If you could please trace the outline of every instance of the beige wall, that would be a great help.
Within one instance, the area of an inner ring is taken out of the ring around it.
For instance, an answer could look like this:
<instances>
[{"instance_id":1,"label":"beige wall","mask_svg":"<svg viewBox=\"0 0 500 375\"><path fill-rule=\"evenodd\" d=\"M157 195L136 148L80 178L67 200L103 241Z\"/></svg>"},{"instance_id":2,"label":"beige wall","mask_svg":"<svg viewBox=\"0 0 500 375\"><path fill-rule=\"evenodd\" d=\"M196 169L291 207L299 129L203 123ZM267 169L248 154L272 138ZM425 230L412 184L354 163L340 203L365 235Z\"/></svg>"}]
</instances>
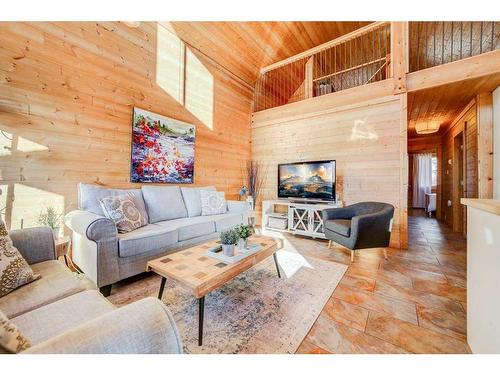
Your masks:
<instances>
[{"instance_id":1,"label":"beige wall","mask_svg":"<svg viewBox=\"0 0 500 375\"><path fill-rule=\"evenodd\" d=\"M131 123L132 110L135 106L196 125L195 170L195 185L214 185L234 199L243 181L242 167L250 156L250 118L252 90L203 56L187 47L173 34L155 23L142 22L140 28L132 28L120 23L79 22L75 23L0 23L0 189L0 209L13 228L19 227L23 218L26 226L33 225L41 209L51 205L63 212L77 207L77 182L93 182L115 187L140 187L129 182Z\"/></svg>"},{"instance_id":2,"label":"beige wall","mask_svg":"<svg viewBox=\"0 0 500 375\"><path fill-rule=\"evenodd\" d=\"M406 246L406 185L404 173L406 160L406 95L390 96L335 109L335 102L327 103L327 95L321 98L325 105L323 109L317 108L318 100L310 100L315 110L308 113L307 102L296 103L289 106L301 106L302 114L290 120L289 114L301 111L286 106L255 114L253 119L252 142L252 156L269 168L264 186L263 198L277 198L277 164L305 160L314 160L335 159L337 163L337 192L341 200L346 204L372 200L390 203L396 207L395 218L391 246L395 247ZM269 111L282 111L282 121L278 112L272 113ZM369 86L357 90L370 90ZM331 101L338 96L332 94Z\"/></svg>"}]
</instances>

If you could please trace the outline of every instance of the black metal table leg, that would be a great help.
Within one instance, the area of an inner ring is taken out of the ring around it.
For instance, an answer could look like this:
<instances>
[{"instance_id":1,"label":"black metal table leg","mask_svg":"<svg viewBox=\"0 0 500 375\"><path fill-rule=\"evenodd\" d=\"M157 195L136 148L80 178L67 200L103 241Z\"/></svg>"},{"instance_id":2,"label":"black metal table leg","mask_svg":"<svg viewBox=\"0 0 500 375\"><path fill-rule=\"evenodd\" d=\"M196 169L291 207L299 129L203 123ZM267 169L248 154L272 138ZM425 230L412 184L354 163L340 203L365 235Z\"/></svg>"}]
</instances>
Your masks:
<instances>
[{"instance_id":1,"label":"black metal table leg","mask_svg":"<svg viewBox=\"0 0 500 375\"><path fill-rule=\"evenodd\" d=\"M166 278L164 277L162 277L161 281L160 288L158 296L158 300L159 298L161 301L163 293L166 282Z\"/></svg>"},{"instance_id":2,"label":"black metal table leg","mask_svg":"<svg viewBox=\"0 0 500 375\"><path fill-rule=\"evenodd\" d=\"M279 278L281 278L281 276L278 263L277 258L277 257L276 253L273 253L273 256L277 272Z\"/></svg>"},{"instance_id":3,"label":"black metal table leg","mask_svg":"<svg viewBox=\"0 0 500 375\"><path fill-rule=\"evenodd\" d=\"M198 345L200 346L202 345L203 337L203 333L204 313L204 306L205 296L202 296L202 297L198 299L199 305L199 330Z\"/></svg>"}]
</instances>

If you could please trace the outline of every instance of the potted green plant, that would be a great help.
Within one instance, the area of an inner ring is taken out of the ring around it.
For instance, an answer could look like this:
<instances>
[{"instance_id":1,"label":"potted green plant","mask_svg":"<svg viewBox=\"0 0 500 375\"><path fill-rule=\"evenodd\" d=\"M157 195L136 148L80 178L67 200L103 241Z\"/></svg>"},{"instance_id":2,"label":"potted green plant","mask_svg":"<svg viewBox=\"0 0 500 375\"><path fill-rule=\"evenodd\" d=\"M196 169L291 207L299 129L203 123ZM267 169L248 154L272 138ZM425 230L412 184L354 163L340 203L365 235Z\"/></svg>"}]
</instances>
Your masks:
<instances>
[{"instance_id":1,"label":"potted green plant","mask_svg":"<svg viewBox=\"0 0 500 375\"><path fill-rule=\"evenodd\" d=\"M234 252L235 246L239 238L238 232L233 228L225 231L220 232L220 241L222 246L223 254L227 256L234 256Z\"/></svg>"},{"instance_id":2,"label":"potted green plant","mask_svg":"<svg viewBox=\"0 0 500 375\"><path fill-rule=\"evenodd\" d=\"M38 224L44 226L48 226L53 230L54 236L56 239L59 237L60 229L60 220L63 214L58 213L54 207L48 207L39 214L38 220Z\"/></svg>"},{"instance_id":3,"label":"potted green plant","mask_svg":"<svg viewBox=\"0 0 500 375\"><path fill-rule=\"evenodd\" d=\"M249 225L240 225L235 228L238 234L239 239L238 237L237 245L239 249L243 251L247 249L248 247L248 238L253 234L252 229Z\"/></svg>"}]
</instances>

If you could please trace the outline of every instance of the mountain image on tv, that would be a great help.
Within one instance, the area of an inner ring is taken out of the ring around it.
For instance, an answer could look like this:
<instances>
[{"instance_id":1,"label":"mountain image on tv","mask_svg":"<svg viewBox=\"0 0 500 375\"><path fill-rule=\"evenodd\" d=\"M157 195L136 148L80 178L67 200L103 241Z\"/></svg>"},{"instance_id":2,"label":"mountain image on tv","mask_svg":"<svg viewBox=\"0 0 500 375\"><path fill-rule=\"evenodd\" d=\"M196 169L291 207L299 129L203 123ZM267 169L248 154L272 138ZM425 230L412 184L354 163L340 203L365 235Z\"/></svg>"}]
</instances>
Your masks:
<instances>
[{"instance_id":1,"label":"mountain image on tv","mask_svg":"<svg viewBox=\"0 0 500 375\"><path fill-rule=\"evenodd\" d=\"M284 197L314 198L317 199L334 199L335 171L335 161L329 161L327 162L313 162L279 165L279 178L278 197Z\"/></svg>"}]
</instances>

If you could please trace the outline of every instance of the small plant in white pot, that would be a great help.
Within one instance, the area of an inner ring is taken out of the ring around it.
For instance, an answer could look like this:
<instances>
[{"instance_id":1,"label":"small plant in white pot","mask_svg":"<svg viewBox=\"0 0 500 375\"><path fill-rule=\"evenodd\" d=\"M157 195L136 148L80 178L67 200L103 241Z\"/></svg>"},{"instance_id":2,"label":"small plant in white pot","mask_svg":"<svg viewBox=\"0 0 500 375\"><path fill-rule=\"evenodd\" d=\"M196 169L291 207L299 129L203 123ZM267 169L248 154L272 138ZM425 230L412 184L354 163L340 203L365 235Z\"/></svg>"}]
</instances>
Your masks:
<instances>
[{"instance_id":1,"label":"small plant in white pot","mask_svg":"<svg viewBox=\"0 0 500 375\"><path fill-rule=\"evenodd\" d=\"M236 228L239 238L237 244L238 248L243 251L248 249L248 238L253 234L252 229L249 225L240 225L236 227Z\"/></svg>"},{"instance_id":2,"label":"small plant in white pot","mask_svg":"<svg viewBox=\"0 0 500 375\"><path fill-rule=\"evenodd\" d=\"M235 246L239 238L238 232L234 229L230 229L226 231L222 231L220 235L220 241L222 246L223 254L226 256L234 256L234 254Z\"/></svg>"},{"instance_id":3,"label":"small plant in white pot","mask_svg":"<svg viewBox=\"0 0 500 375\"><path fill-rule=\"evenodd\" d=\"M62 214L57 213L56 209L52 207L48 207L39 214L38 220L38 224L44 226L50 227L53 230L54 236L56 239L59 237L60 227L60 223Z\"/></svg>"}]
</instances>

